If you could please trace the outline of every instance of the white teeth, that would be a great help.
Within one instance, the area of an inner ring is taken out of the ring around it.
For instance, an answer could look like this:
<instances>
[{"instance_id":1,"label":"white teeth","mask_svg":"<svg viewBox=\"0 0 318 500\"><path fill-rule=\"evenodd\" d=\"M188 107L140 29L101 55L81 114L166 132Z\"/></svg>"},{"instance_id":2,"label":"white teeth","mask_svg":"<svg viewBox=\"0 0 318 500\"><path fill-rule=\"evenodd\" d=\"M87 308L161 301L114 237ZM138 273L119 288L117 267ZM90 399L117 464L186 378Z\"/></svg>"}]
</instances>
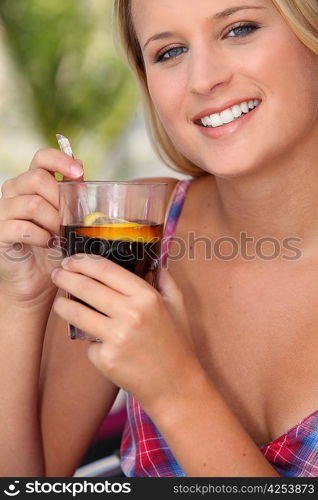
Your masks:
<instances>
[{"instance_id":1,"label":"white teeth","mask_svg":"<svg viewBox=\"0 0 318 500\"><path fill-rule=\"evenodd\" d=\"M255 105L254 107L254 100L250 100L248 103L249 110L250 109L254 109Z\"/></svg>"},{"instance_id":2,"label":"white teeth","mask_svg":"<svg viewBox=\"0 0 318 500\"><path fill-rule=\"evenodd\" d=\"M207 125L208 127L207 118L205 117L201 119L202 124L206 127Z\"/></svg>"},{"instance_id":3,"label":"white teeth","mask_svg":"<svg viewBox=\"0 0 318 500\"><path fill-rule=\"evenodd\" d=\"M231 110L229 109L222 111L220 114L221 119L224 124L226 124L232 122L234 120L234 116Z\"/></svg>"},{"instance_id":4,"label":"white teeth","mask_svg":"<svg viewBox=\"0 0 318 500\"><path fill-rule=\"evenodd\" d=\"M212 115L211 116L211 124L213 128L223 125L224 123L228 123L231 121L227 122L223 121L220 114L214 114Z\"/></svg>"},{"instance_id":5,"label":"white teeth","mask_svg":"<svg viewBox=\"0 0 318 500\"><path fill-rule=\"evenodd\" d=\"M245 113L245 114L249 112L249 108L247 102L245 102L240 105L243 113Z\"/></svg>"},{"instance_id":6,"label":"white teeth","mask_svg":"<svg viewBox=\"0 0 318 500\"><path fill-rule=\"evenodd\" d=\"M242 115L242 111L240 106L238 105L236 105L231 108L231 109L234 116L236 118L240 117Z\"/></svg>"},{"instance_id":7,"label":"white teeth","mask_svg":"<svg viewBox=\"0 0 318 500\"><path fill-rule=\"evenodd\" d=\"M254 100L250 100L234 106L219 113L217 113L201 118L201 122L203 126L208 127L213 127L213 128L221 126L230 123L235 120L239 118L243 113L246 114L253 109L259 105L261 101L256 99Z\"/></svg>"}]
</instances>

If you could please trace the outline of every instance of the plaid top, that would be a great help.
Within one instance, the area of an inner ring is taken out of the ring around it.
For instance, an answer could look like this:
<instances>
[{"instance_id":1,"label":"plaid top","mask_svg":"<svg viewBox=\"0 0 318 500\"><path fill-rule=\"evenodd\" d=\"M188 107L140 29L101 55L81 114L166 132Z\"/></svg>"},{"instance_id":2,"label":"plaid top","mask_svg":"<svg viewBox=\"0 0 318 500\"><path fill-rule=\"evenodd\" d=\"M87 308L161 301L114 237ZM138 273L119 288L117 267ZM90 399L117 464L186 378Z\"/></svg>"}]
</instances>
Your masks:
<instances>
[{"instance_id":1,"label":"plaid top","mask_svg":"<svg viewBox=\"0 0 318 500\"><path fill-rule=\"evenodd\" d=\"M316 410L281 436L260 448L260 450L271 464L281 476L292 477L318 477L318 410Z\"/></svg>"},{"instance_id":2,"label":"plaid top","mask_svg":"<svg viewBox=\"0 0 318 500\"><path fill-rule=\"evenodd\" d=\"M154 424L132 396L128 394L127 399L127 419L122 438L121 449L121 467L126 476L131 477L181 477L185 475L172 454L167 444ZM281 476L292 477L318 477L318 410L305 418L280 437L262 446L260 450L269 462ZM163 241L161 262L165 262L167 258L176 226L191 180L178 182L174 193L166 221Z\"/></svg>"}]
</instances>

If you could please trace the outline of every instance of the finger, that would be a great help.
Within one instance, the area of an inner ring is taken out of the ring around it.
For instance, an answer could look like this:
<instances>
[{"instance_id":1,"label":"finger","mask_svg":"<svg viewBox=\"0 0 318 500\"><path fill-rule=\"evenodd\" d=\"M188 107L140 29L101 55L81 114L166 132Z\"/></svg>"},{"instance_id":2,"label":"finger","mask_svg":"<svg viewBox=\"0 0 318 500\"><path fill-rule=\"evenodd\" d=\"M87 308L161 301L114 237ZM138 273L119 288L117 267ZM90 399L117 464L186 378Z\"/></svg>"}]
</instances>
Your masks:
<instances>
[{"instance_id":1,"label":"finger","mask_svg":"<svg viewBox=\"0 0 318 500\"><path fill-rule=\"evenodd\" d=\"M56 313L69 323L91 335L93 337L101 338L103 340L105 337L105 332L110 329L111 323L112 320L106 316L74 300L69 299L65 297L59 297L54 300L53 308Z\"/></svg>"},{"instance_id":2,"label":"finger","mask_svg":"<svg viewBox=\"0 0 318 500\"><path fill-rule=\"evenodd\" d=\"M173 278L167 269L161 268L159 272L158 286L158 290L160 293L169 310L177 320L183 323L186 319L186 312L183 294Z\"/></svg>"},{"instance_id":3,"label":"finger","mask_svg":"<svg viewBox=\"0 0 318 500\"><path fill-rule=\"evenodd\" d=\"M73 179L79 179L83 174L83 170L82 163L78 160L77 160L63 152L56 149L51 149L47 148L45 149L41 149L37 151L32 160L29 169L31 170L39 168L42 168L52 173L58 172L65 177Z\"/></svg>"},{"instance_id":4,"label":"finger","mask_svg":"<svg viewBox=\"0 0 318 500\"><path fill-rule=\"evenodd\" d=\"M111 317L116 315L120 315L126 308L125 299L127 300L127 297L91 278L77 273L60 269L53 270L51 277L55 285L76 297L94 308L104 314Z\"/></svg>"},{"instance_id":5,"label":"finger","mask_svg":"<svg viewBox=\"0 0 318 500\"><path fill-rule=\"evenodd\" d=\"M76 180L81 181L85 180L84 179L84 172L80 177L76 178ZM63 180L67 181L70 180L74 180L71 177L65 176L64 175ZM82 167L83 165L83 164L81 160L76 158L73 159L80 164Z\"/></svg>"},{"instance_id":6,"label":"finger","mask_svg":"<svg viewBox=\"0 0 318 500\"><path fill-rule=\"evenodd\" d=\"M140 293L150 286L141 278L135 275L131 272L121 267L120 265L113 262L106 258L100 256L87 254L76 254L62 262L62 265L65 269L81 273L103 283L109 287L125 295L131 296Z\"/></svg>"},{"instance_id":7,"label":"finger","mask_svg":"<svg viewBox=\"0 0 318 500\"><path fill-rule=\"evenodd\" d=\"M34 170L25 172L14 178L8 180L3 183L1 191L2 191L3 198L11 198L16 196L29 194L30 195L36 194L41 196L49 202L53 207L58 208L59 202L58 183L52 175L44 169L39 168Z\"/></svg>"},{"instance_id":8,"label":"finger","mask_svg":"<svg viewBox=\"0 0 318 500\"><path fill-rule=\"evenodd\" d=\"M167 269L161 268L159 272L158 285L158 290L163 298L170 300L178 299L182 296L181 291Z\"/></svg>"},{"instance_id":9,"label":"finger","mask_svg":"<svg viewBox=\"0 0 318 500\"><path fill-rule=\"evenodd\" d=\"M52 238L51 234L47 231L28 221L22 220L11 220L7 221L0 221L0 241L3 243L9 243L13 244L17 242L25 243L25 244L48 248L48 243Z\"/></svg>"},{"instance_id":10,"label":"finger","mask_svg":"<svg viewBox=\"0 0 318 500\"><path fill-rule=\"evenodd\" d=\"M89 345L87 353L88 354L88 358L93 365L98 369L101 369L101 362L102 352L101 354L102 349L101 348L103 344L93 342Z\"/></svg>"},{"instance_id":11,"label":"finger","mask_svg":"<svg viewBox=\"0 0 318 500\"><path fill-rule=\"evenodd\" d=\"M0 220L30 220L53 234L59 234L59 215L56 209L39 195L22 195L14 198L4 199L0 199Z\"/></svg>"}]
</instances>

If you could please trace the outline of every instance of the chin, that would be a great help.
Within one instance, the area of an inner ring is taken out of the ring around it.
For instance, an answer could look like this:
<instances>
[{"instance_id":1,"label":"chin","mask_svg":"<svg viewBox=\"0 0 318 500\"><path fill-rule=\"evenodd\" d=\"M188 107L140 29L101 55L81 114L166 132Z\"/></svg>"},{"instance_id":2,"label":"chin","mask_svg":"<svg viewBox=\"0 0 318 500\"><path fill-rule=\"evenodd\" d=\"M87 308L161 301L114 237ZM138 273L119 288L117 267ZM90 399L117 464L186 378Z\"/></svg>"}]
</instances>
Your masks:
<instances>
[{"instance_id":1,"label":"chin","mask_svg":"<svg viewBox=\"0 0 318 500\"><path fill-rule=\"evenodd\" d=\"M202 169L216 177L232 179L239 178L253 174L261 168L261 163L258 161L247 160L244 156L238 155L234 159L227 158L226 161L223 160L206 163L201 166ZM243 158L243 160L239 160L238 158Z\"/></svg>"}]
</instances>

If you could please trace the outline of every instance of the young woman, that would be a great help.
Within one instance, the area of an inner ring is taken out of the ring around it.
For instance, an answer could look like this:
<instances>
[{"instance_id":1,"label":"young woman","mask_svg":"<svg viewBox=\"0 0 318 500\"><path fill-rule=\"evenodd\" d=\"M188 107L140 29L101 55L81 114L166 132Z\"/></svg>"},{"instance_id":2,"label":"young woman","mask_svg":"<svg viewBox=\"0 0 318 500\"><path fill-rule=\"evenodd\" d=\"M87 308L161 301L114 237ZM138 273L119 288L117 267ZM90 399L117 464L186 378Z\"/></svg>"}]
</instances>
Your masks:
<instances>
[{"instance_id":1,"label":"young woman","mask_svg":"<svg viewBox=\"0 0 318 500\"><path fill-rule=\"evenodd\" d=\"M155 146L166 162L191 176L188 181L167 180L172 198L167 214L166 237L176 236L169 250L169 271L162 269L158 292L136 276L103 258L66 259L61 266L47 259L47 240L59 231L57 186L53 171L73 179L82 177L82 165L56 150L40 150L34 157L28 172L4 183L0 214L1 258L0 262L1 336L1 475L55 476L72 474L120 388L128 392L128 419L122 442L122 467L128 476L318 476L317 320L318 156L318 6L316 0L173 0L116 0L115 18L125 54L139 80L150 121ZM67 321L101 339L102 343L69 342L65 330ZM56 294L58 288L74 294L97 310L93 310Z\"/></svg>"}]
</instances>

